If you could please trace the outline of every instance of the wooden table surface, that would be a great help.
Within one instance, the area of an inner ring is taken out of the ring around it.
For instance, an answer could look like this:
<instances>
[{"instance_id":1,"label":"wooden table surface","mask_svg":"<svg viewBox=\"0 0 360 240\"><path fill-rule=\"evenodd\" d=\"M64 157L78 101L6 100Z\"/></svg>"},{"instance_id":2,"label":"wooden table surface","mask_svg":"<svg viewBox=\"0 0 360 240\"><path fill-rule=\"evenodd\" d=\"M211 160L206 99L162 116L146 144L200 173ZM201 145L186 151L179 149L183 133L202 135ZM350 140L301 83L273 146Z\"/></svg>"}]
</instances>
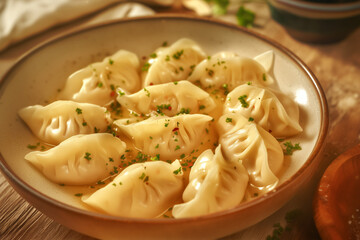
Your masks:
<instances>
[{"instance_id":1,"label":"wooden table surface","mask_svg":"<svg viewBox=\"0 0 360 240\"><path fill-rule=\"evenodd\" d=\"M325 92L329 106L330 120L329 131L321 165L317 172L315 179L282 208L271 216L259 223L247 229L233 235L225 237L224 239L264 239L273 233L274 225L278 223L285 227L285 215L295 209L299 214L292 225L291 230L284 235L282 239L320 239L314 223L312 209L312 200L317 183L325 169L335 158L346 150L360 143L360 48L360 28L343 41L336 43L324 45L303 43L291 38L283 28L271 19L266 5L258 6L257 25L252 29L275 40L292 51L306 63L318 78ZM67 239L72 240L93 239L69 229L55 222L31 206L16 193L0 172L0 239L6 240L19 239ZM0 53L0 78L21 55L39 43L70 30L81 26L85 21L81 19L69 24L54 28L14 46ZM162 9L160 11L185 12L179 4L170 9ZM224 18L229 21L234 21L232 14Z\"/></svg>"}]
</instances>

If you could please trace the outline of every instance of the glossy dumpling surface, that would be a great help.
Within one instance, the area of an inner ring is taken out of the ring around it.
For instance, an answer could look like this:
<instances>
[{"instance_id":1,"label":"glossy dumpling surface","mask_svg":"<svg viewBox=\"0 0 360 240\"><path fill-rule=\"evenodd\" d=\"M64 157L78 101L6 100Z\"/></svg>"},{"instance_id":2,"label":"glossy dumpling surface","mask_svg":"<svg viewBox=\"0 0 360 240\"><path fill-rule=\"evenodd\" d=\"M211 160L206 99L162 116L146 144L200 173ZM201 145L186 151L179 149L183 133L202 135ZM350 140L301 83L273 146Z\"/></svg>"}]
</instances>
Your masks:
<instances>
[{"instance_id":1,"label":"glossy dumpling surface","mask_svg":"<svg viewBox=\"0 0 360 240\"><path fill-rule=\"evenodd\" d=\"M205 54L198 44L190 39L184 38L180 39L171 45L167 47L161 47L155 51L156 57L151 59L146 63L148 67L148 71L143 71L143 76L144 86L154 85L158 84L171 82L178 81L186 79L193 70L196 64L197 64L205 58Z\"/></svg>"},{"instance_id":2,"label":"glossy dumpling surface","mask_svg":"<svg viewBox=\"0 0 360 240\"><path fill-rule=\"evenodd\" d=\"M116 100L123 106L138 113L147 114L154 112L160 114L160 115L173 116L185 110L192 114L195 113L210 113L215 107L215 103L214 101L207 92L187 81L181 81L177 82L160 84L158 85L149 86L139 92L129 95L119 95Z\"/></svg>"},{"instance_id":3,"label":"glossy dumpling surface","mask_svg":"<svg viewBox=\"0 0 360 240\"><path fill-rule=\"evenodd\" d=\"M241 160L248 172L250 184L265 192L271 189L277 185L278 179L276 175L282 167L284 158L282 149L277 140L260 126L255 123L249 122L248 118L246 118L239 114L229 113L219 118L217 125L219 136L219 142L222 146L226 158L234 161Z\"/></svg>"},{"instance_id":4,"label":"glossy dumpling surface","mask_svg":"<svg viewBox=\"0 0 360 240\"><path fill-rule=\"evenodd\" d=\"M225 52L216 54L210 58L205 59L195 67L193 73L189 76L188 80L192 82L200 82L203 87L214 87L216 88L221 87L225 84L230 91L239 85L250 82L254 85L265 86L271 84L273 81L267 73L261 64L254 60L250 58L246 58L233 55L230 53Z\"/></svg>"},{"instance_id":5,"label":"glossy dumpling surface","mask_svg":"<svg viewBox=\"0 0 360 240\"><path fill-rule=\"evenodd\" d=\"M181 194L183 190L183 174L180 163L177 159L171 164L165 162L159 161L140 163L133 164L122 171L113 181L103 188L95 192L89 197L83 197L83 201L87 204L103 212L116 216L142 218L152 218L157 217L173 206L176 201L181 198Z\"/></svg>"},{"instance_id":6,"label":"glossy dumpling surface","mask_svg":"<svg viewBox=\"0 0 360 240\"><path fill-rule=\"evenodd\" d=\"M56 145L70 137L79 134L88 134L96 132L105 132L108 126L112 121L109 113L106 113L106 108L93 104L83 103L79 103L71 101L65 101L59 100L45 106L37 105L26 107L22 109L18 112L19 115L39 139L50 144Z\"/></svg>"},{"instance_id":7,"label":"glossy dumpling surface","mask_svg":"<svg viewBox=\"0 0 360 240\"><path fill-rule=\"evenodd\" d=\"M63 99L97 104L103 106L112 101L116 90L119 87L131 93L139 90L141 85L140 74L140 65L138 57L134 53L124 50L120 50L112 56L106 58L101 62L94 63L72 74L67 80L65 87L59 94L58 99Z\"/></svg>"},{"instance_id":8,"label":"glossy dumpling surface","mask_svg":"<svg viewBox=\"0 0 360 240\"><path fill-rule=\"evenodd\" d=\"M239 86L228 94L224 109L224 113L238 113L247 118L251 119L262 127L276 137L286 137L295 135L303 131L299 123L299 109L296 103L284 95L279 95L280 99L272 92L266 89L254 86L244 84Z\"/></svg>"},{"instance_id":9,"label":"glossy dumpling surface","mask_svg":"<svg viewBox=\"0 0 360 240\"><path fill-rule=\"evenodd\" d=\"M57 146L46 151L36 151L28 153L25 158L43 173L47 178L56 183L70 185L87 185L92 184L109 176L120 163L120 156L125 153L126 144L119 139L108 133L95 133L97 134L77 135L70 138L61 143Z\"/></svg>"},{"instance_id":10,"label":"glossy dumpling surface","mask_svg":"<svg viewBox=\"0 0 360 240\"><path fill-rule=\"evenodd\" d=\"M246 170L240 161L229 161L224 159L221 149L221 144L215 149L215 154L209 149L203 152L197 159L191 170L189 178L189 183L183 194L184 203L173 206L173 217L178 218L191 217L204 215L232 208L240 204L244 196L248 181L248 175Z\"/></svg>"},{"instance_id":11,"label":"glossy dumpling surface","mask_svg":"<svg viewBox=\"0 0 360 240\"><path fill-rule=\"evenodd\" d=\"M209 127L209 123L213 118L209 116L200 114L183 114L173 117L152 117L143 121L126 125L122 120L113 122L118 128L120 132L130 138L138 150L146 154L154 156L160 153L160 159L165 160L178 158L183 154L188 154L198 145L199 145L205 132L205 128Z\"/></svg>"}]
</instances>

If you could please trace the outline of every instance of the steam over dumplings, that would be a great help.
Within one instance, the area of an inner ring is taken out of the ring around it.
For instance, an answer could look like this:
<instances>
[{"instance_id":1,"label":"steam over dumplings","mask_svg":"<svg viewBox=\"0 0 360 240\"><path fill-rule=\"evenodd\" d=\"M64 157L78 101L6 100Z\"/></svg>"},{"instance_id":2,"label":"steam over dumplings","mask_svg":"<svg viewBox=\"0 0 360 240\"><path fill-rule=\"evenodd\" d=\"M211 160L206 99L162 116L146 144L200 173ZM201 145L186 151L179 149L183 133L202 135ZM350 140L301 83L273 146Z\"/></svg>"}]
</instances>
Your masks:
<instances>
[{"instance_id":1,"label":"steam over dumplings","mask_svg":"<svg viewBox=\"0 0 360 240\"><path fill-rule=\"evenodd\" d=\"M197 43L189 39L184 38L177 41L168 47L162 47L155 51L156 58L150 59L147 66L149 66L148 71L143 71L144 86L154 85L164 83L183 80L187 78L192 71L196 64L203 60L206 56L203 51Z\"/></svg>"},{"instance_id":2,"label":"steam over dumplings","mask_svg":"<svg viewBox=\"0 0 360 240\"><path fill-rule=\"evenodd\" d=\"M303 131L299 123L299 109L295 102L284 96L282 96L283 104L279 100L276 95L269 90L245 84L236 88L228 94L227 100L225 103L224 113L229 113L231 112L240 114L247 118L251 118L262 127L276 137L282 137L293 136ZM239 98L243 98L243 102L239 101Z\"/></svg>"},{"instance_id":3,"label":"steam over dumplings","mask_svg":"<svg viewBox=\"0 0 360 240\"><path fill-rule=\"evenodd\" d=\"M103 106L113 100L112 93L115 89L119 87L129 92L134 92L139 90L141 85L140 72L140 65L138 57L135 54L125 50L121 50L110 57L106 57L103 61L92 64L72 74L68 79L64 88L57 98L61 99L65 99L74 101L91 103Z\"/></svg>"},{"instance_id":4,"label":"steam over dumplings","mask_svg":"<svg viewBox=\"0 0 360 240\"><path fill-rule=\"evenodd\" d=\"M190 110L190 113L210 113L215 107L215 103L208 93L198 87L187 81L182 81L175 83L167 83L158 85L150 86L143 90L131 95L119 95L116 100L123 106L138 113L147 114L154 112L162 113L168 116L173 116L179 113L182 109L186 109Z\"/></svg>"},{"instance_id":5,"label":"steam over dumplings","mask_svg":"<svg viewBox=\"0 0 360 240\"><path fill-rule=\"evenodd\" d=\"M137 123L133 123L125 126L122 121L115 121L114 124L118 127L121 132L133 140L135 147L144 153L150 155L155 156L156 154L160 154L160 159L165 160L179 158L180 155L185 154L189 154L196 146L200 144L203 134L205 134L205 128L207 128L209 123L213 118L209 116L200 114L184 114L174 117L152 117L146 120Z\"/></svg>"},{"instance_id":6,"label":"steam over dumplings","mask_svg":"<svg viewBox=\"0 0 360 240\"><path fill-rule=\"evenodd\" d=\"M219 142L223 147L224 153L227 159L234 161L239 161L240 159L248 172L250 178L249 183L265 192L272 189L278 182L276 175L282 167L283 161L283 152L281 147L274 137L255 123L248 122L248 119L239 114L229 113L220 117L217 124L219 135Z\"/></svg>"},{"instance_id":7,"label":"steam over dumplings","mask_svg":"<svg viewBox=\"0 0 360 240\"><path fill-rule=\"evenodd\" d=\"M46 106L36 105L27 107L22 109L18 112L19 115L29 127L36 136L43 141L50 144L56 145L70 137L79 134L87 134L97 132L105 132L108 126L112 121L109 113L106 113L106 108L97 105L85 103L79 103L71 101L56 101Z\"/></svg>"},{"instance_id":8,"label":"steam over dumplings","mask_svg":"<svg viewBox=\"0 0 360 240\"><path fill-rule=\"evenodd\" d=\"M46 151L34 151L27 154L25 158L41 171L46 177L56 183L71 185L87 185L92 184L111 175L111 173L120 163L120 156L125 153L126 144L119 139L108 133L96 133L98 134L80 135L74 136L66 140L55 147Z\"/></svg>"},{"instance_id":9,"label":"steam over dumplings","mask_svg":"<svg viewBox=\"0 0 360 240\"><path fill-rule=\"evenodd\" d=\"M250 82L255 85L262 86L266 86L272 83L272 78L268 75L266 71L261 64L254 60L250 58L245 58L237 56L233 56L229 53L219 53L215 55L210 58L204 60L196 66L194 70L188 79L190 82L194 82L199 81L203 87L214 87L216 88L224 86L224 84L227 84L227 88L231 91L232 90L239 85L245 83Z\"/></svg>"},{"instance_id":10,"label":"steam over dumplings","mask_svg":"<svg viewBox=\"0 0 360 240\"><path fill-rule=\"evenodd\" d=\"M181 196L183 189L183 174L180 163L176 160L171 164L159 161L140 163L134 164L128 167L122 172L110 183L105 187L97 191L88 198L83 197L83 201L87 204L99 210L115 216L130 217L153 218L160 215L173 205Z\"/></svg>"},{"instance_id":11,"label":"steam over dumplings","mask_svg":"<svg viewBox=\"0 0 360 240\"><path fill-rule=\"evenodd\" d=\"M224 159L221 150L221 144L215 149L215 156L210 149L203 152L197 159L190 172L189 183L183 194L184 203L173 206L173 215L175 218L179 218L199 216L232 208L240 204L244 196L248 181L248 176L246 170L240 161L229 161Z\"/></svg>"}]
</instances>

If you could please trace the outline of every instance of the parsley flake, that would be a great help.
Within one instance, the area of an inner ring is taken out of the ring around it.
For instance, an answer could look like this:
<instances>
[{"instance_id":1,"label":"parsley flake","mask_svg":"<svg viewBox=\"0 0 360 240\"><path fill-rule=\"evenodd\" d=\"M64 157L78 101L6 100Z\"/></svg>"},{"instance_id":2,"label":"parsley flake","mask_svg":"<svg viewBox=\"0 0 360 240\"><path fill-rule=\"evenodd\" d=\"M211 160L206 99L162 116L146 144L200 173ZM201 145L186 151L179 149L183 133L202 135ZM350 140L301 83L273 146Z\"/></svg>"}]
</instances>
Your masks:
<instances>
[{"instance_id":1,"label":"parsley flake","mask_svg":"<svg viewBox=\"0 0 360 240\"><path fill-rule=\"evenodd\" d=\"M181 174L182 168L182 167L180 167L172 172L176 175L178 175L180 172Z\"/></svg>"},{"instance_id":2,"label":"parsley flake","mask_svg":"<svg viewBox=\"0 0 360 240\"><path fill-rule=\"evenodd\" d=\"M238 99L240 102L242 106L242 107L246 108L250 106L249 105L246 101L247 95L242 95L244 96L240 96Z\"/></svg>"},{"instance_id":3,"label":"parsley flake","mask_svg":"<svg viewBox=\"0 0 360 240\"><path fill-rule=\"evenodd\" d=\"M78 108L76 108L77 115L78 114L82 114L82 109Z\"/></svg>"},{"instance_id":4,"label":"parsley flake","mask_svg":"<svg viewBox=\"0 0 360 240\"><path fill-rule=\"evenodd\" d=\"M181 51L177 51L174 55L173 53L173 58L179 60L182 55L183 55L184 51L185 50L179 50Z\"/></svg>"},{"instance_id":5,"label":"parsley flake","mask_svg":"<svg viewBox=\"0 0 360 240\"><path fill-rule=\"evenodd\" d=\"M84 156L85 159L89 160L93 159L90 157L91 153L87 152L86 152Z\"/></svg>"},{"instance_id":6,"label":"parsley flake","mask_svg":"<svg viewBox=\"0 0 360 240\"><path fill-rule=\"evenodd\" d=\"M300 150L302 149L299 144L300 143L296 143L294 146L290 141L288 141L284 143L285 149L283 150L285 155L292 155L295 150Z\"/></svg>"}]
</instances>

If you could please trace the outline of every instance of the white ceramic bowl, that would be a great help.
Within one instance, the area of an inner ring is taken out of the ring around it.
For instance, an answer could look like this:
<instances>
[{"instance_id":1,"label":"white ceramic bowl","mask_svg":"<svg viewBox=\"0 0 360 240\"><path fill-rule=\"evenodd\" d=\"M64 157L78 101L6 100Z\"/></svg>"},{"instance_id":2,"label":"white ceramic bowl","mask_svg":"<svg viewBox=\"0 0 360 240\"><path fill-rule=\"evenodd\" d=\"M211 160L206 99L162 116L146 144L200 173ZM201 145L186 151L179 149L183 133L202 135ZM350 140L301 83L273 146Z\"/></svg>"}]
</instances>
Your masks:
<instances>
[{"instance_id":1,"label":"white ceramic bowl","mask_svg":"<svg viewBox=\"0 0 360 240\"><path fill-rule=\"evenodd\" d=\"M285 48L266 38L239 27L206 19L176 16L154 16L112 22L78 31L46 43L35 49L22 58L5 76L1 81L0 96L0 169L16 191L34 206L51 218L70 228L93 237L105 239L132 238L197 238L217 238L236 232L260 221L276 211L290 199L313 174L319 162L319 157L328 127L328 114L326 101L319 82L303 62ZM43 175L24 160L24 155L30 151L26 146L37 141L16 114L19 109L26 106L36 104L45 104L47 100L51 100L59 88L62 88L68 75L92 62L97 61L121 48L129 50L141 56L147 56L165 41L171 43L182 37L188 37L198 42L209 55L222 50L234 51L243 56L252 57L269 50L274 50L275 56L272 73L277 81L277 88L299 103L301 117L300 122L305 131L292 140L301 143L302 150L295 153L281 178L280 185L267 194L229 210L201 217L181 219L135 219L110 216L90 211L71 193L65 191L62 187L47 180Z\"/></svg>"}]
</instances>

